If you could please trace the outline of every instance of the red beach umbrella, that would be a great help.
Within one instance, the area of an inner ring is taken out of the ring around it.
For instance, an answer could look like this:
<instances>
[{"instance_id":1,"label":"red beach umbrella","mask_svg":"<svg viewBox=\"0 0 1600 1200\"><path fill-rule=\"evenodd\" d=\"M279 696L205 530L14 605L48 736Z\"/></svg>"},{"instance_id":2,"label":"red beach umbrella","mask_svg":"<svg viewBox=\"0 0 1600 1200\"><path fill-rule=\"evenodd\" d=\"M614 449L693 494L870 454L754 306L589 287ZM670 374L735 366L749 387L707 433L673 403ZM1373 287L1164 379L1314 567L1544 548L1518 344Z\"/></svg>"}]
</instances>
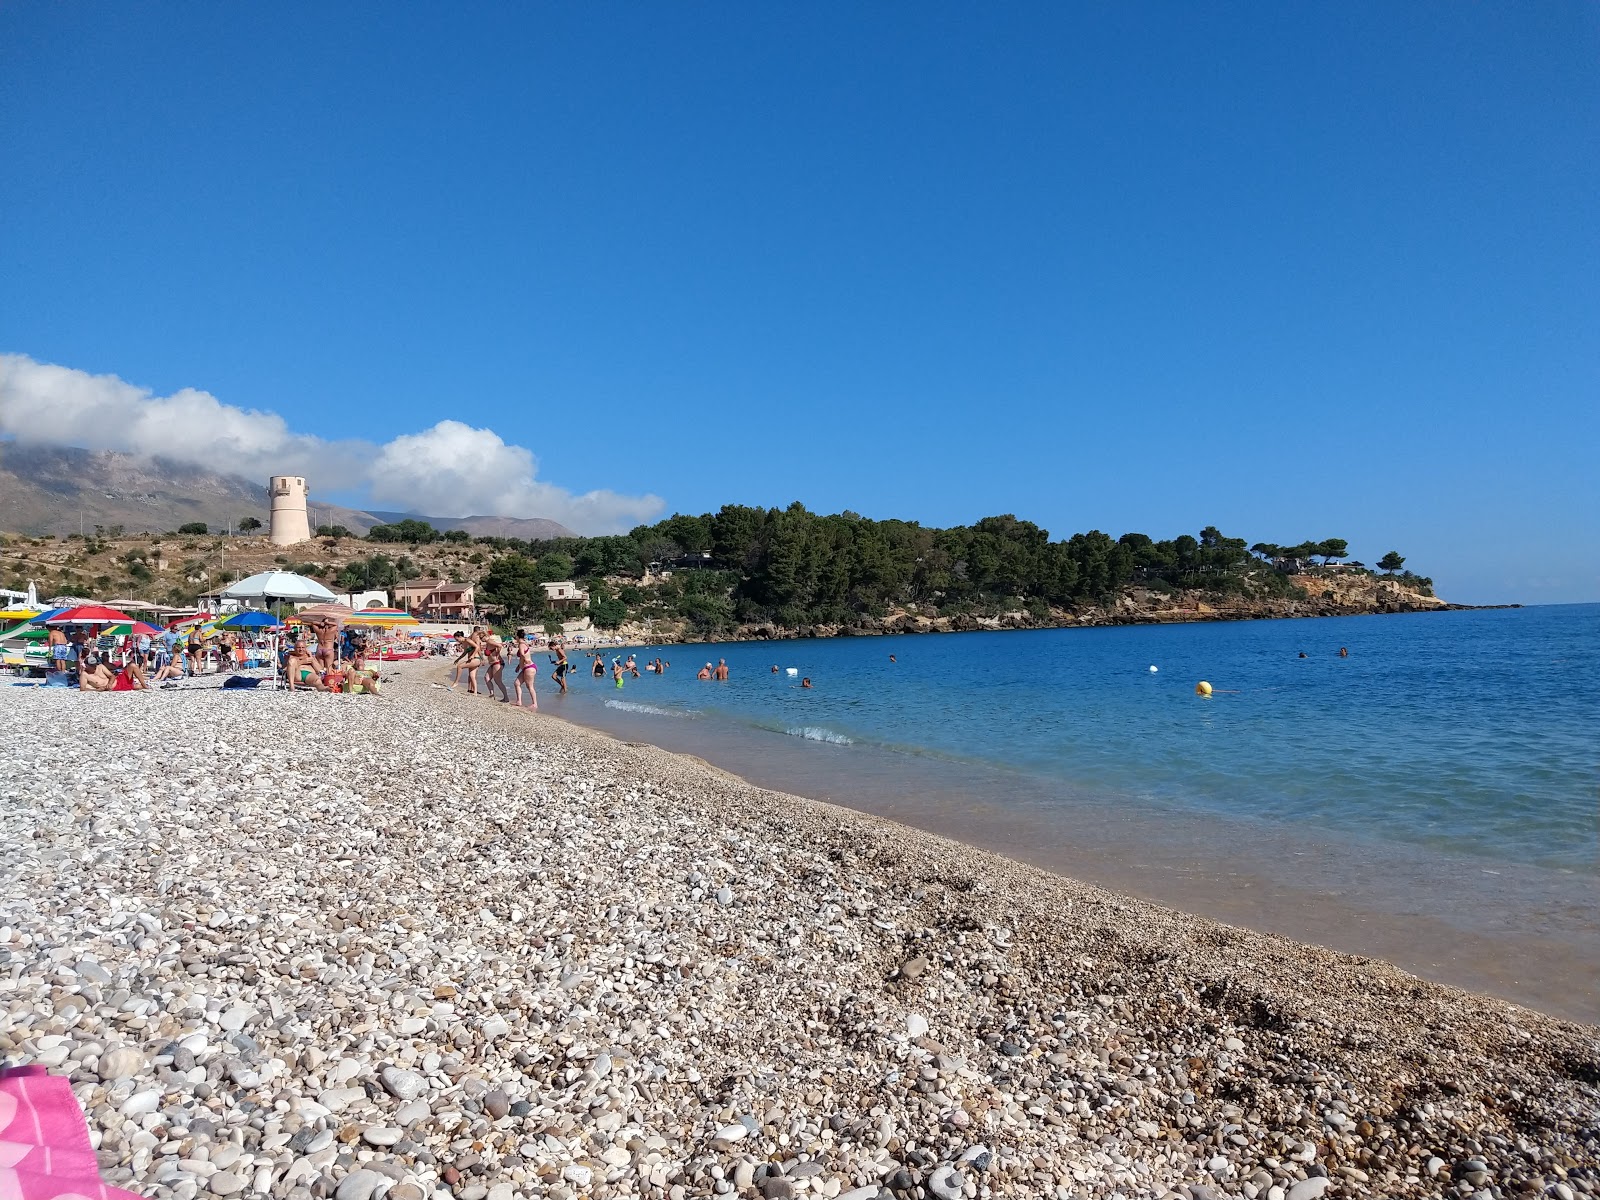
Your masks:
<instances>
[{"instance_id":1,"label":"red beach umbrella","mask_svg":"<svg viewBox=\"0 0 1600 1200\"><path fill-rule=\"evenodd\" d=\"M82 625L100 625L132 623L134 618L117 610L101 605L81 605L62 612L47 620L45 624L51 626Z\"/></svg>"}]
</instances>

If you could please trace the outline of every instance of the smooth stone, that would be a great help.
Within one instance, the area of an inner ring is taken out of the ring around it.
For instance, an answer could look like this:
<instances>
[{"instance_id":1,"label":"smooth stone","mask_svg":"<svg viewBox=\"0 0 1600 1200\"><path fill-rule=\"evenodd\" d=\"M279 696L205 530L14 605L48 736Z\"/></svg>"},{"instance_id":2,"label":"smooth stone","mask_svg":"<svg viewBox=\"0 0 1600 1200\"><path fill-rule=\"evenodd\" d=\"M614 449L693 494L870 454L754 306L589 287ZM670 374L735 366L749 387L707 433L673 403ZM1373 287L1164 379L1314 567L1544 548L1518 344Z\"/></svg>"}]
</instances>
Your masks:
<instances>
[{"instance_id":1,"label":"smooth stone","mask_svg":"<svg viewBox=\"0 0 1600 1200\"><path fill-rule=\"evenodd\" d=\"M901 978L908 980L915 980L925 973L930 965L928 958L921 956L916 956L901 964L899 971Z\"/></svg>"},{"instance_id":2,"label":"smooth stone","mask_svg":"<svg viewBox=\"0 0 1600 1200\"><path fill-rule=\"evenodd\" d=\"M158 1090L147 1090L141 1092L137 1092L127 1098L120 1107L118 1111L125 1117L136 1118L156 1111L159 1106L161 1094Z\"/></svg>"},{"instance_id":3,"label":"smooth stone","mask_svg":"<svg viewBox=\"0 0 1600 1200\"><path fill-rule=\"evenodd\" d=\"M392 1096L403 1101L415 1100L427 1088L426 1079L416 1072L393 1066L389 1066L382 1069L379 1074L380 1081L384 1087Z\"/></svg>"},{"instance_id":4,"label":"smooth stone","mask_svg":"<svg viewBox=\"0 0 1600 1200\"><path fill-rule=\"evenodd\" d=\"M218 1019L218 1023L221 1028L229 1032L236 1032L243 1029L247 1023L257 1015L255 1010L247 1005L240 1003L232 1006L223 1012Z\"/></svg>"},{"instance_id":5,"label":"smooth stone","mask_svg":"<svg viewBox=\"0 0 1600 1200\"><path fill-rule=\"evenodd\" d=\"M727 1143L732 1143L743 1139L749 1135L750 1131L746 1125L737 1123L722 1127L713 1136L713 1141Z\"/></svg>"},{"instance_id":6,"label":"smooth stone","mask_svg":"<svg viewBox=\"0 0 1600 1200\"><path fill-rule=\"evenodd\" d=\"M418 1121L426 1119L431 1115L431 1109L427 1101L413 1100L401 1106L395 1113L395 1119L402 1125L409 1125Z\"/></svg>"},{"instance_id":7,"label":"smooth stone","mask_svg":"<svg viewBox=\"0 0 1600 1200\"><path fill-rule=\"evenodd\" d=\"M1290 1186L1286 1195L1286 1200L1317 1200L1332 1183L1331 1179L1325 1176L1314 1176L1297 1182Z\"/></svg>"},{"instance_id":8,"label":"smooth stone","mask_svg":"<svg viewBox=\"0 0 1600 1200\"><path fill-rule=\"evenodd\" d=\"M105 986L113 983L113 976L103 966L92 960L82 960L75 966L74 973L81 979L91 984Z\"/></svg>"},{"instance_id":9,"label":"smooth stone","mask_svg":"<svg viewBox=\"0 0 1600 1200\"><path fill-rule=\"evenodd\" d=\"M510 1108L510 1099L504 1092L497 1089L488 1093L484 1098L483 1102L485 1110L493 1120L499 1120L507 1116Z\"/></svg>"},{"instance_id":10,"label":"smooth stone","mask_svg":"<svg viewBox=\"0 0 1600 1200\"><path fill-rule=\"evenodd\" d=\"M217 1170L225 1170L237 1163L244 1153L243 1149L238 1145L230 1142L226 1142L212 1147L209 1161Z\"/></svg>"},{"instance_id":11,"label":"smooth stone","mask_svg":"<svg viewBox=\"0 0 1600 1200\"><path fill-rule=\"evenodd\" d=\"M512 1200L516 1192L510 1183L499 1183L489 1188L487 1195L487 1200Z\"/></svg>"},{"instance_id":12,"label":"smooth stone","mask_svg":"<svg viewBox=\"0 0 1600 1200\"><path fill-rule=\"evenodd\" d=\"M589 1187L592 1181L593 1173L590 1168L581 1164L571 1164L562 1169L562 1179L573 1184L578 1187L585 1188Z\"/></svg>"},{"instance_id":13,"label":"smooth stone","mask_svg":"<svg viewBox=\"0 0 1600 1200\"><path fill-rule=\"evenodd\" d=\"M319 1093L317 1100L332 1113L340 1112L351 1104L366 1098L366 1092L359 1088L332 1088Z\"/></svg>"},{"instance_id":14,"label":"smooth stone","mask_svg":"<svg viewBox=\"0 0 1600 1200\"><path fill-rule=\"evenodd\" d=\"M963 1200L964 1194L965 1180L959 1171L949 1164L944 1164L935 1168L928 1176L925 1183L926 1190L938 1200Z\"/></svg>"},{"instance_id":15,"label":"smooth stone","mask_svg":"<svg viewBox=\"0 0 1600 1200\"><path fill-rule=\"evenodd\" d=\"M367 1144L377 1147L389 1147L400 1141L404 1134L402 1129L391 1126L378 1126L365 1129L362 1133L362 1138Z\"/></svg>"},{"instance_id":16,"label":"smooth stone","mask_svg":"<svg viewBox=\"0 0 1600 1200\"><path fill-rule=\"evenodd\" d=\"M137 1050L129 1047L118 1047L101 1055L99 1062L98 1072L102 1080L116 1080L136 1075L145 1068L145 1057Z\"/></svg>"},{"instance_id":17,"label":"smooth stone","mask_svg":"<svg viewBox=\"0 0 1600 1200\"><path fill-rule=\"evenodd\" d=\"M218 1171L209 1178L208 1185L213 1193L220 1196L229 1196L237 1194L245 1188L245 1181L237 1175L230 1171Z\"/></svg>"},{"instance_id":18,"label":"smooth stone","mask_svg":"<svg viewBox=\"0 0 1600 1200\"><path fill-rule=\"evenodd\" d=\"M510 1031L510 1026L504 1019L496 1017L485 1021L481 1027L482 1036L486 1042L498 1040L508 1035Z\"/></svg>"},{"instance_id":19,"label":"smooth stone","mask_svg":"<svg viewBox=\"0 0 1600 1200\"><path fill-rule=\"evenodd\" d=\"M758 1183L758 1189L765 1200L794 1200L796 1193L795 1186L782 1176L770 1175Z\"/></svg>"},{"instance_id":20,"label":"smooth stone","mask_svg":"<svg viewBox=\"0 0 1600 1200\"><path fill-rule=\"evenodd\" d=\"M928 1034L930 1027L928 1020L920 1014L913 1013L908 1015L906 1022L907 1034L914 1039Z\"/></svg>"},{"instance_id":21,"label":"smooth stone","mask_svg":"<svg viewBox=\"0 0 1600 1200\"><path fill-rule=\"evenodd\" d=\"M388 1176L373 1170L362 1168L348 1173L339 1183L334 1193L335 1200L371 1200L372 1194L381 1187L386 1187L393 1182Z\"/></svg>"}]
</instances>

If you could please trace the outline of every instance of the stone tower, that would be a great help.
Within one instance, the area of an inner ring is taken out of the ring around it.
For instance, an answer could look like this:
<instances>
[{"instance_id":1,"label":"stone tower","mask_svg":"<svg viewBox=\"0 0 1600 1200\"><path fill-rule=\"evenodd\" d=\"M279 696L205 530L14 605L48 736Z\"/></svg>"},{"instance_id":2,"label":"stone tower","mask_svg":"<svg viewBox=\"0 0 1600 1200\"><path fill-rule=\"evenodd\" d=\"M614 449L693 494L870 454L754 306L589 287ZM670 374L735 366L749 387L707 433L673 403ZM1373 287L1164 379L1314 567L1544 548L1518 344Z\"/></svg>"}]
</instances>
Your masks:
<instances>
[{"instance_id":1,"label":"stone tower","mask_svg":"<svg viewBox=\"0 0 1600 1200\"><path fill-rule=\"evenodd\" d=\"M273 545L288 546L307 541L311 538L307 508L308 495L306 481L301 477L274 476L269 481L270 511L270 540Z\"/></svg>"}]
</instances>

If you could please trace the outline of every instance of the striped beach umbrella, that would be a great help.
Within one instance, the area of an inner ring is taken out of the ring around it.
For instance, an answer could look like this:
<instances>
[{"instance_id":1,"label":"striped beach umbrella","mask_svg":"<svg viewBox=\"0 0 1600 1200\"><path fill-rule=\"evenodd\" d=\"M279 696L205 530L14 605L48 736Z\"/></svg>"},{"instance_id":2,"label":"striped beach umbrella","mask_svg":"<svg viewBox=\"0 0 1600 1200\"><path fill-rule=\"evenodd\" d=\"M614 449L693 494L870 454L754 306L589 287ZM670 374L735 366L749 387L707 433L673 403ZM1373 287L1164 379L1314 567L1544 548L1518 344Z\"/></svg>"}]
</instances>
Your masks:
<instances>
[{"instance_id":1,"label":"striped beach umbrella","mask_svg":"<svg viewBox=\"0 0 1600 1200\"><path fill-rule=\"evenodd\" d=\"M345 621L348 625L388 628L419 624L418 620L405 610L381 608L370 608L357 611Z\"/></svg>"}]
</instances>

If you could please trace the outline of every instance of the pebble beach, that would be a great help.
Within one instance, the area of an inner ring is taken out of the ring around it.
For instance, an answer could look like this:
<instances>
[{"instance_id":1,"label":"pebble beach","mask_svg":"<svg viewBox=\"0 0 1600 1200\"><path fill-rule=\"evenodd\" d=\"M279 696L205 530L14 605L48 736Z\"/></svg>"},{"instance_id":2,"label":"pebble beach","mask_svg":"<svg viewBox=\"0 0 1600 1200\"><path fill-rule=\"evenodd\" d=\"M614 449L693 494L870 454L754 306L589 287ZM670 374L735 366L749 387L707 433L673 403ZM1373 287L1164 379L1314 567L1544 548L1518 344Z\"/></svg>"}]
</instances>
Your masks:
<instances>
[{"instance_id":1,"label":"pebble beach","mask_svg":"<svg viewBox=\"0 0 1600 1200\"><path fill-rule=\"evenodd\" d=\"M303 1200L477 1200L814 1196L866 1200L1007 1196L1291 1200L1352 1196L1600 1197L1600 1029L1419 980L1391 966L1172 912L860 813L757 788L697 760L442 689L437 664L403 664L381 698L199 688L111 696L13 688L0 803L0 1057L71 1077L107 1180L150 1198L265 1195Z\"/></svg>"}]
</instances>

